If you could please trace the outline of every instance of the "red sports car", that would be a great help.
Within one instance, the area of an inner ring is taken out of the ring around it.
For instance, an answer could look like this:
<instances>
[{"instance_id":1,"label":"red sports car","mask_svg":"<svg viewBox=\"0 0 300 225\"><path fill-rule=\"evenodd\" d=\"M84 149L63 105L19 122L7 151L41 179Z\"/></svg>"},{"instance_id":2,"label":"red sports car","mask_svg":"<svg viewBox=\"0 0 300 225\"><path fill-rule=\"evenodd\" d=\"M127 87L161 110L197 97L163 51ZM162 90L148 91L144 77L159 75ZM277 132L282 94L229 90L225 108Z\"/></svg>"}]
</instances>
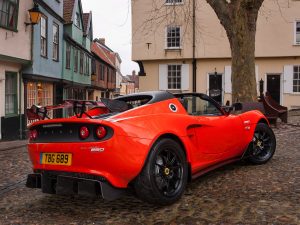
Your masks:
<instances>
[{"instance_id":1,"label":"red sports car","mask_svg":"<svg viewBox=\"0 0 300 225\"><path fill-rule=\"evenodd\" d=\"M29 155L33 165L33 174L28 175L27 187L34 188L41 188L44 193L95 196L101 196L105 199L112 200L118 197L128 188L133 188L139 198L148 202L165 205L173 203L179 199L185 190L187 182L213 169L238 160L245 159L255 164L263 164L272 158L276 147L276 140L267 120L263 114L258 111L251 111L238 114L242 104L235 104L231 107L222 107L207 95L195 93L181 94L172 94L168 92L159 91L140 93L119 97L113 100L103 99L97 102L87 101L66 101L63 105L47 107L39 107L33 106L27 113L30 119L41 119L29 126L30 136L28 147ZM69 118L51 119L46 119L48 110L71 107L75 115Z\"/></svg>"}]
</instances>

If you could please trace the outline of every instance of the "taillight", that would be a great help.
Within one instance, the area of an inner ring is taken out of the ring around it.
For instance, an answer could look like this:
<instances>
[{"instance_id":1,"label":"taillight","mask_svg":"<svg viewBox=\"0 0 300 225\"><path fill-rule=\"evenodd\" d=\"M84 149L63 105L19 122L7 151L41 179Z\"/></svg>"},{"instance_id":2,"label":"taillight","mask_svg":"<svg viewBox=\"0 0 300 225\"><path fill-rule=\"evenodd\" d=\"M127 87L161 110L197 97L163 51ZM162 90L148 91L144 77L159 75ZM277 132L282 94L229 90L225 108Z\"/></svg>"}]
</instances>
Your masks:
<instances>
[{"instance_id":1,"label":"taillight","mask_svg":"<svg viewBox=\"0 0 300 225\"><path fill-rule=\"evenodd\" d=\"M101 139L105 137L107 133L106 128L102 126L98 126L96 130L96 134L97 138Z\"/></svg>"},{"instance_id":2,"label":"taillight","mask_svg":"<svg viewBox=\"0 0 300 225\"><path fill-rule=\"evenodd\" d=\"M79 134L81 139L85 139L89 137L89 129L85 126L84 126L80 128L80 133Z\"/></svg>"},{"instance_id":3,"label":"taillight","mask_svg":"<svg viewBox=\"0 0 300 225\"><path fill-rule=\"evenodd\" d=\"M36 140L38 136L38 133L36 129L32 129L34 130L30 130L30 135L29 136L30 140Z\"/></svg>"}]
</instances>

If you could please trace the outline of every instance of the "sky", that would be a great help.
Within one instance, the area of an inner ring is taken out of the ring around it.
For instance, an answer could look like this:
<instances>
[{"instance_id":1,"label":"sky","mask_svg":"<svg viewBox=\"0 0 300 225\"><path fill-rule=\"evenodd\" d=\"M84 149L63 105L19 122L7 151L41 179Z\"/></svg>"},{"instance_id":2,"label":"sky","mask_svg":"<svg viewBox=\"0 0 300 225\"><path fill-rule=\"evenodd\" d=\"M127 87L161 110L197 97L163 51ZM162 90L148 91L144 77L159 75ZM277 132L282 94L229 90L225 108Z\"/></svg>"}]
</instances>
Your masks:
<instances>
[{"instance_id":1,"label":"sky","mask_svg":"<svg viewBox=\"0 0 300 225\"><path fill-rule=\"evenodd\" d=\"M93 21L93 38L105 38L106 45L114 51L119 53L122 60L121 71L123 75L127 75L132 74L133 70L139 71L137 63L131 61L131 0L82 0L82 5L84 13L92 11Z\"/></svg>"}]
</instances>

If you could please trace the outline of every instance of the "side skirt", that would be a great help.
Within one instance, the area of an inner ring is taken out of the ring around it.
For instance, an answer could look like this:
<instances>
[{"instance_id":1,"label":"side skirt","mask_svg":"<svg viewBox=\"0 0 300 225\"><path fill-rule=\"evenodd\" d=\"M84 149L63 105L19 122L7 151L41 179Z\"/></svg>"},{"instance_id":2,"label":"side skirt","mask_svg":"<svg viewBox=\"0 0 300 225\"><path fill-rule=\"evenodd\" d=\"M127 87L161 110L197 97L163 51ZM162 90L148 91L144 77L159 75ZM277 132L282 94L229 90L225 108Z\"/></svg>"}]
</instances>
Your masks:
<instances>
[{"instance_id":1,"label":"side skirt","mask_svg":"<svg viewBox=\"0 0 300 225\"><path fill-rule=\"evenodd\" d=\"M206 168L199 171L193 174L192 175L192 179L195 179L211 171L226 165L240 160L242 159L239 157L237 158L233 158L222 162Z\"/></svg>"}]
</instances>

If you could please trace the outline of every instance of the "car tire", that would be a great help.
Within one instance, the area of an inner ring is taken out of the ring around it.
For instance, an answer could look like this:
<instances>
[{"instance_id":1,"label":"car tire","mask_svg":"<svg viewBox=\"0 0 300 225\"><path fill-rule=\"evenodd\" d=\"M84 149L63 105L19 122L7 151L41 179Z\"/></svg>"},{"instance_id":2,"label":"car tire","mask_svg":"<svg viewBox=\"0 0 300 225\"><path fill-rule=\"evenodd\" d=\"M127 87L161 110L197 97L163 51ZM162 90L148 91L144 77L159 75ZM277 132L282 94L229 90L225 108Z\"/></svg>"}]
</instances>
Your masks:
<instances>
[{"instance_id":1,"label":"car tire","mask_svg":"<svg viewBox=\"0 0 300 225\"><path fill-rule=\"evenodd\" d=\"M186 187L187 182L188 178L188 167L186 159L185 153L179 143L171 139L167 138L165 139L161 139L156 142L151 149L150 153L141 173L139 175L135 181L134 186L137 195L140 199L153 204L164 205L169 205L177 201L182 195Z\"/></svg>"},{"instance_id":2,"label":"car tire","mask_svg":"<svg viewBox=\"0 0 300 225\"><path fill-rule=\"evenodd\" d=\"M258 164L263 164L269 161L273 156L275 152L276 148L276 139L274 134L272 130L267 124L263 123L258 123L255 130L254 134L253 139L249 146L248 153L249 154L247 159L249 163L260 165Z\"/></svg>"}]
</instances>

